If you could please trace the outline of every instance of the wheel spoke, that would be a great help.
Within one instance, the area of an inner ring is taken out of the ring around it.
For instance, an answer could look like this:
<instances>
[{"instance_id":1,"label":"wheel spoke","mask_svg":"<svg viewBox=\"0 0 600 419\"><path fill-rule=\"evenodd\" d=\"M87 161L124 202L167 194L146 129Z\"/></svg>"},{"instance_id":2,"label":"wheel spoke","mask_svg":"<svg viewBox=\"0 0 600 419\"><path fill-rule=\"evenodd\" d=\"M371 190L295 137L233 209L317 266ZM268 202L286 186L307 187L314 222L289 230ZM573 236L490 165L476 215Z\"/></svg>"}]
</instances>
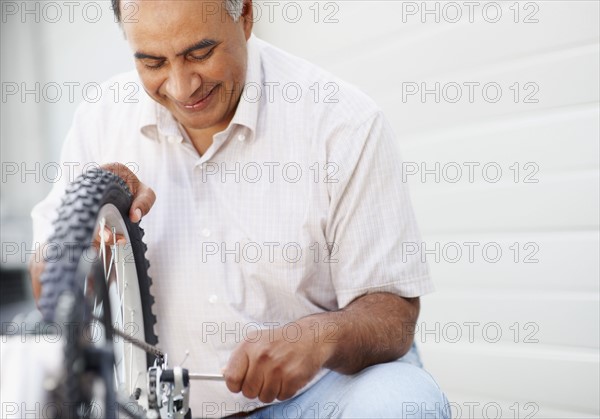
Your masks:
<instances>
[{"instance_id":1,"label":"wheel spoke","mask_svg":"<svg viewBox=\"0 0 600 419\"><path fill-rule=\"evenodd\" d=\"M105 275L105 280L106 278L107 286L110 282L110 278L112 271L112 269L115 263L115 254L116 250L111 245L111 257L109 262L108 271Z\"/></svg>"},{"instance_id":2,"label":"wheel spoke","mask_svg":"<svg viewBox=\"0 0 600 419\"><path fill-rule=\"evenodd\" d=\"M105 239L105 230L106 220L103 216L100 222L100 239L101 241L100 246L100 250L103 260L103 264L105 277L106 279L106 260Z\"/></svg>"}]
</instances>

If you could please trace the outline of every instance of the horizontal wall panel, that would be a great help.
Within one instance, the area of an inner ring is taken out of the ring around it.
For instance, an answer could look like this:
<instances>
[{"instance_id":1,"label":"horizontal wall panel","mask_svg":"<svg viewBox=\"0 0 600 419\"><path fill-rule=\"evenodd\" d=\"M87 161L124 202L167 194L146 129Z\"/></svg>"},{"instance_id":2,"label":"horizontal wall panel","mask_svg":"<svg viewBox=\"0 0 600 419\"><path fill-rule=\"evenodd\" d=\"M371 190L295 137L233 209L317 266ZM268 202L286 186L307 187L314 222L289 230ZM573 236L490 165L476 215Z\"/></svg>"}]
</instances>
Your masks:
<instances>
[{"instance_id":1,"label":"horizontal wall panel","mask_svg":"<svg viewBox=\"0 0 600 419\"><path fill-rule=\"evenodd\" d=\"M467 127L451 132L446 131L431 135L402 137L401 149L404 161L409 163L414 172L416 162L419 172L409 175L413 178L421 177L423 169L432 168L437 163L447 166L449 180L455 184L464 184L469 182L469 168L466 163L473 162L479 163L480 167L490 162L498 163L506 171L513 174L513 179L524 181L533 168L525 170L524 165L528 162L532 162L538 167L538 171L544 174L570 170L579 170L598 169L600 158L600 108L596 105L555 109L534 115L527 114L504 119L477 127ZM461 167L460 172L450 170L455 162Z\"/></svg>"},{"instance_id":2,"label":"horizontal wall panel","mask_svg":"<svg viewBox=\"0 0 600 419\"><path fill-rule=\"evenodd\" d=\"M599 371L598 351L584 351L572 349L560 350L541 348L514 349L506 345L491 348L480 345L467 345L430 344L421 346L425 367L436 377L441 387L453 392L479 395L482 399L519 400L535 402L545 409L568 411L579 411L586 414L599 414L598 399L600 378ZM522 413L521 418L527 415Z\"/></svg>"},{"instance_id":3,"label":"horizontal wall panel","mask_svg":"<svg viewBox=\"0 0 600 419\"><path fill-rule=\"evenodd\" d=\"M527 292L543 290L553 292L599 292L600 265L598 261L600 252L600 239L598 231L588 231L574 232L564 232L499 233L478 235L472 234L425 235L422 242L417 245L419 250L435 250L424 256L429 265L438 292L465 290L494 290L498 289L517 292ZM497 258L494 251L499 248L501 252Z\"/></svg>"},{"instance_id":4,"label":"horizontal wall panel","mask_svg":"<svg viewBox=\"0 0 600 419\"><path fill-rule=\"evenodd\" d=\"M600 309L598 293L577 293L561 292L549 293L541 289L536 292L493 290L457 291L441 291L422 298L422 312L418 323L421 334L417 340L421 343L480 343L493 348L503 342L517 349L532 350L543 345L550 345L599 349Z\"/></svg>"},{"instance_id":5,"label":"horizontal wall panel","mask_svg":"<svg viewBox=\"0 0 600 419\"><path fill-rule=\"evenodd\" d=\"M598 102L600 87L598 76L600 57L598 44L531 57L510 65L498 66L478 72L458 74L453 77L433 79L418 78L400 79L392 87L387 81L376 85L372 92L375 99L393 121L392 125L400 135L408 135L436 128L458 126L486 120L503 115L510 115L579 104Z\"/></svg>"},{"instance_id":6,"label":"horizontal wall panel","mask_svg":"<svg viewBox=\"0 0 600 419\"><path fill-rule=\"evenodd\" d=\"M536 52L557 49L592 41L598 37L599 8L597 2L583 1L557 1L535 2L528 6L521 2L517 11L512 2L496 2L502 6L502 16L494 23L493 9L483 12L484 2L479 2L469 17L469 8L462 2L435 2L423 7L423 1L349 1L321 2L318 9L313 2L297 2L301 7L301 17L294 23L296 9L284 11L283 5L275 9L269 21L268 6L256 1L256 8L262 12L257 25L259 32L270 39L277 45L324 66L339 75L366 87L372 85L373 79L365 79L364 63L368 62L373 68L377 68L379 80L394 80L398 78L439 75L526 56ZM432 11L437 3L438 15L425 12L426 8ZM357 27L369 27L366 31L356 31Z\"/></svg>"},{"instance_id":7,"label":"horizontal wall panel","mask_svg":"<svg viewBox=\"0 0 600 419\"><path fill-rule=\"evenodd\" d=\"M282 16L284 7L273 14L272 22L259 26L264 36L287 50L323 65L328 59L335 67L326 66L336 75L358 85L371 95L384 110L401 136L426 131L438 127L445 128L489 119L499 115L523 113L560 106L598 101L598 3L589 1L569 2L555 1L526 3L540 8L536 13L539 23L515 23L510 7L515 7L512 2L503 2L503 19L493 24L481 19L472 23L441 23L424 24L419 20L402 22L402 9L413 3L420 8L424 2L393 2L340 1L342 2L300 3L302 18L293 23ZM421 95L424 89L435 89L435 82L440 82L439 92L441 103L436 103L433 95L426 95L424 104ZM449 83L461 85L461 99L454 103L457 93ZM496 84L483 89L488 83L496 83L502 91L497 103L489 103L497 98ZM463 83L481 83L473 87L473 100L469 88ZM337 22L325 23L327 15L332 15ZM315 12L320 8L328 11L316 17ZM266 8L262 5L263 16L262 23L267 17ZM290 36L296 31L303 33L301 37ZM356 27L367 27L367 31L356 31ZM413 96L414 82L419 90ZM445 2L434 2L443 8Z\"/></svg>"},{"instance_id":8,"label":"horizontal wall panel","mask_svg":"<svg viewBox=\"0 0 600 419\"><path fill-rule=\"evenodd\" d=\"M466 14L456 25L443 18L450 13L440 13L440 23L435 23L435 15L423 15L424 8L420 7L417 15L411 15L405 2L384 2L380 7L380 12L373 20L394 19L396 24L376 26L381 29L372 32L385 31L394 26L398 32L381 34L377 43L363 59L383 65L381 71L386 72L384 76L419 77L438 76L491 65L503 61L515 60L544 51L549 51L596 41L598 37L599 6L590 2L572 2L549 1L536 3L538 11L528 8L527 14L531 21L537 17L538 23L522 23L526 19L524 14L518 17L519 23L515 23L515 12L508 8L515 3L499 2L503 7L502 16L497 23L488 23L481 13L474 13L471 24ZM352 52L356 44L349 44L349 48L329 57L338 72L347 71L349 76L359 78L362 74L357 67L359 62ZM363 14L359 18L363 24L370 18L369 7L362 7ZM406 22L398 26L398 18L403 16L403 6L407 11L405 18ZM437 2L442 10L448 2ZM525 11L522 2L520 12ZM395 67L396 73L391 73Z\"/></svg>"},{"instance_id":9,"label":"horizontal wall panel","mask_svg":"<svg viewBox=\"0 0 600 419\"><path fill-rule=\"evenodd\" d=\"M423 183L411 182L411 193L415 209L422 231L427 234L461 232L519 231L583 229L597 229L599 224L599 171L590 171L562 176L540 176L540 182L515 184L511 179L501 180L496 183L481 182L465 187L452 187L446 184L431 182Z\"/></svg>"}]
</instances>

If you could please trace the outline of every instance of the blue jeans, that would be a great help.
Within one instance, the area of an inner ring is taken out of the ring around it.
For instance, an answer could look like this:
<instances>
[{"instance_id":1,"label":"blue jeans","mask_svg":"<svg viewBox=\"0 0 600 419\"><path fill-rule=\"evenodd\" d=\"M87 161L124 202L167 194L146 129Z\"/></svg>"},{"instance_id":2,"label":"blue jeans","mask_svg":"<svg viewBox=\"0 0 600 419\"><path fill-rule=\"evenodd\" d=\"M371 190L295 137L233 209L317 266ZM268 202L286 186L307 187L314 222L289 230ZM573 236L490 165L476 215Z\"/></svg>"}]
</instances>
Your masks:
<instances>
[{"instance_id":1,"label":"blue jeans","mask_svg":"<svg viewBox=\"0 0 600 419\"><path fill-rule=\"evenodd\" d=\"M280 418L445 418L450 418L450 411L446 397L429 373L423 369L415 344L404 357L392 362L371 366L354 375L344 375L331 371L307 390L294 398L265 407L248 416L255 419Z\"/></svg>"}]
</instances>

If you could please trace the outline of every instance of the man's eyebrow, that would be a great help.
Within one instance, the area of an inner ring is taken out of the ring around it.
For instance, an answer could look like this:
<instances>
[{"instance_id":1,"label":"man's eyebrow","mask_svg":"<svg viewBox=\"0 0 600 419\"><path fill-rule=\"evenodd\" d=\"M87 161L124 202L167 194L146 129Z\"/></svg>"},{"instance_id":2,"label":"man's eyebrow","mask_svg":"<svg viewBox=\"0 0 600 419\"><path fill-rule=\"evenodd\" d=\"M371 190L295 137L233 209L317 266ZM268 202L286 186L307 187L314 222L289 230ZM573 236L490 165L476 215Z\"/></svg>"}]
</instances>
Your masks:
<instances>
[{"instance_id":1,"label":"man's eyebrow","mask_svg":"<svg viewBox=\"0 0 600 419\"><path fill-rule=\"evenodd\" d=\"M179 56L186 55L196 50L203 49L217 45L219 43L215 40L211 39L203 39L195 44L190 46L176 56Z\"/></svg>"},{"instance_id":2,"label":"man's eyebrow","mask_svg":"<svg viewBox=\"0 0 600 419\"><path fill-rule=\"evenodd\" d=\"M191 52L201 49L203 49L214 46L218 44L218 42L212 39L204 39L188 47L181 52L176 55L181 56L189 54ZM137 51L139 52L135 52L134 57L138 59L164 60L166 57L160 57Z\"/></svg>"},{"instance_id":3,"label":"man's eyebrow","mask_svg":"<svg viewBox=\"0 0 600 419\"><path fill-rule=\"evenodd\" d=\"M137 59L147 59L158 60L162 60L165 58L163 57L158 57L141 52L135 52L134 57Z\"/></svg>"}]
</instances>

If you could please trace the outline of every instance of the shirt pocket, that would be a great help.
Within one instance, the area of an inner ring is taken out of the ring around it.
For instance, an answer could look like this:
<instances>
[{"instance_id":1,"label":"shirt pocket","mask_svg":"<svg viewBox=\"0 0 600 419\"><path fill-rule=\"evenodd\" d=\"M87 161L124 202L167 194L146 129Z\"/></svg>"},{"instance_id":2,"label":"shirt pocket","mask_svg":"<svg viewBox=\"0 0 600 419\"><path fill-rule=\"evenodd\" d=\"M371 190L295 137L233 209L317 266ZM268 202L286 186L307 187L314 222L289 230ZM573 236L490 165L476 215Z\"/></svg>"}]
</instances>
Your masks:
<instances>
[{"instance_id":1,"label":"shirt pocket","mask_svg":"<svg viewBox=\"0 0 600 419\"><path fill-rule=\"evenodd\" d=\"M311 263L311 255L307 253L309 249L297 242L253 242L247 239L240 243L240 255L238 267L238 275L231 276L237 280L228 294L233 297L230 301L233 308L253 321L264 322L278 322L282 325L314 312L306 302L305 283L311 279L312 272L315 268Z\"/></svg>"}]
</instances>

